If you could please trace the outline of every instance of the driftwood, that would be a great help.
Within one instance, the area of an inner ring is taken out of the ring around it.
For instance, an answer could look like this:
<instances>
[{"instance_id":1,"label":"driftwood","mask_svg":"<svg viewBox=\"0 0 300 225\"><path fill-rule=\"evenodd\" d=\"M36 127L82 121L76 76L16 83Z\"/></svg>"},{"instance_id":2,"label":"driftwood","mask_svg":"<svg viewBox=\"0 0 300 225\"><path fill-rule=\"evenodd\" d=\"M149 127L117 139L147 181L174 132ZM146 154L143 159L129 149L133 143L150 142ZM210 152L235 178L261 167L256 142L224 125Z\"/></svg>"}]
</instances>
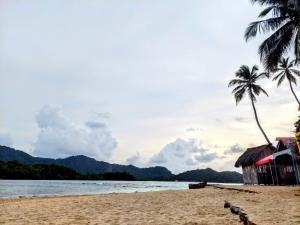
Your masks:
<instances>
[{"instance_id":1,"label":"driftwood","mask_svg":"<svg viewBox=\"0 0 300 225\"><path fill-rule=\"evenodd\" d=\"M238 215L239 215L240 221L243 222L244 225L257 225L251 221L248 216L247 213L245 213L243 209L237 206L232 205L232 204L227 201L225 201L224 206L224 208L229 208L231 212L232 213Z\"/></svg>"},{"instance_id":2,"label":"driftwood","mask_svg":"<svg viewBox=\"0 0 300 225\"><path fill-rule=\"evenodd\" d=\"M226 187L217 185L213 185L210 184L206 186L210 186L214 188L229 190L234 191L243 192L250 193L259 194L259 192L249 190L245 189L234 188L230 187Z\"/></svg>"},{"instance_id":3,"label":"driftwood","mask_svg":"<svg viewBox=\"0 0 300 225\"><path fill-rule=\"evenodd\" d=\"M207 182L205 181L203 182L202 182L195 184L189 184L189 189L197 189L204 188L207 184Z\"/></svg>"}]
</instances>

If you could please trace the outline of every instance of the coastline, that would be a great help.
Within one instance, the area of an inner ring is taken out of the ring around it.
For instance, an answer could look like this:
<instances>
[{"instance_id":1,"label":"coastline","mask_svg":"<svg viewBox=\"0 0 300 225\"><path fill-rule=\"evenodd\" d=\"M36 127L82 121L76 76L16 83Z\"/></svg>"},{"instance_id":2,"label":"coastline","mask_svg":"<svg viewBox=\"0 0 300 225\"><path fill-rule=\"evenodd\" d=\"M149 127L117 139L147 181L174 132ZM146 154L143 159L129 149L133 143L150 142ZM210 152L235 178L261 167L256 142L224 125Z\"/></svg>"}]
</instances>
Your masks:
<instances>
[{"instance_id":1,"label":"coastline","mask_svg":"<svg viewBox=\"0 0 300 225\"><path fill-rule=\"evenodd\" d=\"M197 190L180 190L147 192L103 194L93 195L78 195L31 197L8 199L0 199L0 224L133 224L182 224L186 225L215 224L240 224L238 216L231 214L229 210L224 208L224 201L227 200L245 209L253 222L257 224L296 224L300 219L299 215L300 199L300 187L243 186L238 189L244 189L258 192L258 194L211 187Z\"/></svg>"}]
</instances>

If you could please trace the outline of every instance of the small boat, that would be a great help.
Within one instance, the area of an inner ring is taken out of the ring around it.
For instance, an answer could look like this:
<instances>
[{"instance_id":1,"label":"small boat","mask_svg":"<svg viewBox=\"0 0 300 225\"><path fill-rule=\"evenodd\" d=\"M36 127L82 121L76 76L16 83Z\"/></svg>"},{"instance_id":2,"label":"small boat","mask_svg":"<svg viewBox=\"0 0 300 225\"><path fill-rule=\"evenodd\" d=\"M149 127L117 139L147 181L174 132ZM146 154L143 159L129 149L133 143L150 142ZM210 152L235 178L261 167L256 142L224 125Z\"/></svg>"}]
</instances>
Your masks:
<instances>
[{"instance_id":1,"label":"small boat","mask_svg":"<svg viewBox=\"0 0 300 225\"><path fill-rule=\"evenodd\" d=\"M189 184L189 189L199 189L204 188L207 184L207 182L205 181L203 182L202 182L195 184Z\"/></svg>"}]
</instances>

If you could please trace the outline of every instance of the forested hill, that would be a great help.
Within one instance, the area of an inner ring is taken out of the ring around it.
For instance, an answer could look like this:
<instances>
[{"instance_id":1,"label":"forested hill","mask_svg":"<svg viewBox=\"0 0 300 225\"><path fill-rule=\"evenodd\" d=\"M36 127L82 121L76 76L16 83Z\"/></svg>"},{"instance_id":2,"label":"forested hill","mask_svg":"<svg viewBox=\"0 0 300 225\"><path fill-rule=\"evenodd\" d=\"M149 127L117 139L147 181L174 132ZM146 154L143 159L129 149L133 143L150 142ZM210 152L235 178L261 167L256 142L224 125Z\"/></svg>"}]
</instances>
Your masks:
<instances>
[{"instance_id":1,"label":"forested hill","mask_svg":"<svg viewBox=\"0 0 300 225\"><path fill-rule=\"evenodd\" d=\"M172 174L167 168L163 167L140 168L132 165L126 165L112 164L105 162L95 160L95 159L84 156L74 156L63 159L57 159L34 157L22 151L0 145L0 160L5 162L10 161L17 161L23 164L32 165L41 164L45 167L47 165L54 165L66 167L81 175L94 174L119 173L124 173L132 175L136 180L155 180L170 181L174 180L183 181L202 181L226 183L242 183L242 174L235 172L218 172L211 169L194 170L185 172L177 175Z\"/></svg>"},{"instance_id":2,"label":"forested hill","mask_svg":"<svg viewBox=\"0 0 300 225\"><path fill-rule=\"evenodd\" d=\"M130 165L126 165L112 164L105 162L96 160L92 158L80 155L81 156L74 156L63 159L54 159L48 158L34 157L22 151L11 148L4 146L0 146L0 160L5 161L18 161L22 163L29 164L52 164L64 166L72 169L82 174L98 174L109 173L124 172L128 173L132 175L138 179L155 180L166 180L173 176L173 175L170 171L163 167L140 168Z\"/></svg>"},{"instance_id":3,"label":"forested hill","mask_svg":"<svg viewBox=\"0 0 300 225\"><path fill-rule=\"evenodd\" d=\"M194 170L188 171L177 175L176 178L181 181L204 181L220 183L229 183L227 182L234 183L242 183L243 181L242 176L240 173L236 172L226 171L222 172L218 172L208 168L209 169Z\"/></svg>"},{"instance_id":4,"label":"forested hill","mask_svg":"<svg viewBox=\"0 0 300 225\"><path fill-rule=\"evenodd\" d=\"M15 179L38 180L118 180L131 181L135 180L134 176L127 173L116 173L94 174L81 174L72 169L62 166L50 164L24 164L17 161L9 161L5 162L0 160L0 179Z\"/></svg>"}]
</instances>

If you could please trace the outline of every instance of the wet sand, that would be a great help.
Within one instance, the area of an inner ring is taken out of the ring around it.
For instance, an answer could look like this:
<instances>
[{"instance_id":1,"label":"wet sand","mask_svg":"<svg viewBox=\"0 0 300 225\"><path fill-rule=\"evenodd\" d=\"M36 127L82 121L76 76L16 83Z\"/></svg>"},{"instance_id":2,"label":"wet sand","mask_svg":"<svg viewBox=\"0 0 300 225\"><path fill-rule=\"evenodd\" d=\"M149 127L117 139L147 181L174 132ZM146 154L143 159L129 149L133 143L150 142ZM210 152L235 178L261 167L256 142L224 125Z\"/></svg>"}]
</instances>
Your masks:
<instances>
[{"instance_id":1,"label":"wet sand","mask_svg":"<svg viewBox=\"0 0 300 225\"><path fill-rule=\"evenodd\" d=\"M279 224L283 225L300 224L300 187L274 187L252 186L242 186L237 188L252 190L258 192L258 194L208 187L197 190L169 191L141 193L79 196L49 197L40 197L0 200L0 224L102 224L113 224L146 225L150 224L157 225L171 225L175 224L190 225L203 225L207 224L216 225L231 225L240 224L239 217L230 213L229 209L224 209L224 201L226 200L244 209L252 221L260 225L268 225Z\"/></svg>"}]
</instances>

